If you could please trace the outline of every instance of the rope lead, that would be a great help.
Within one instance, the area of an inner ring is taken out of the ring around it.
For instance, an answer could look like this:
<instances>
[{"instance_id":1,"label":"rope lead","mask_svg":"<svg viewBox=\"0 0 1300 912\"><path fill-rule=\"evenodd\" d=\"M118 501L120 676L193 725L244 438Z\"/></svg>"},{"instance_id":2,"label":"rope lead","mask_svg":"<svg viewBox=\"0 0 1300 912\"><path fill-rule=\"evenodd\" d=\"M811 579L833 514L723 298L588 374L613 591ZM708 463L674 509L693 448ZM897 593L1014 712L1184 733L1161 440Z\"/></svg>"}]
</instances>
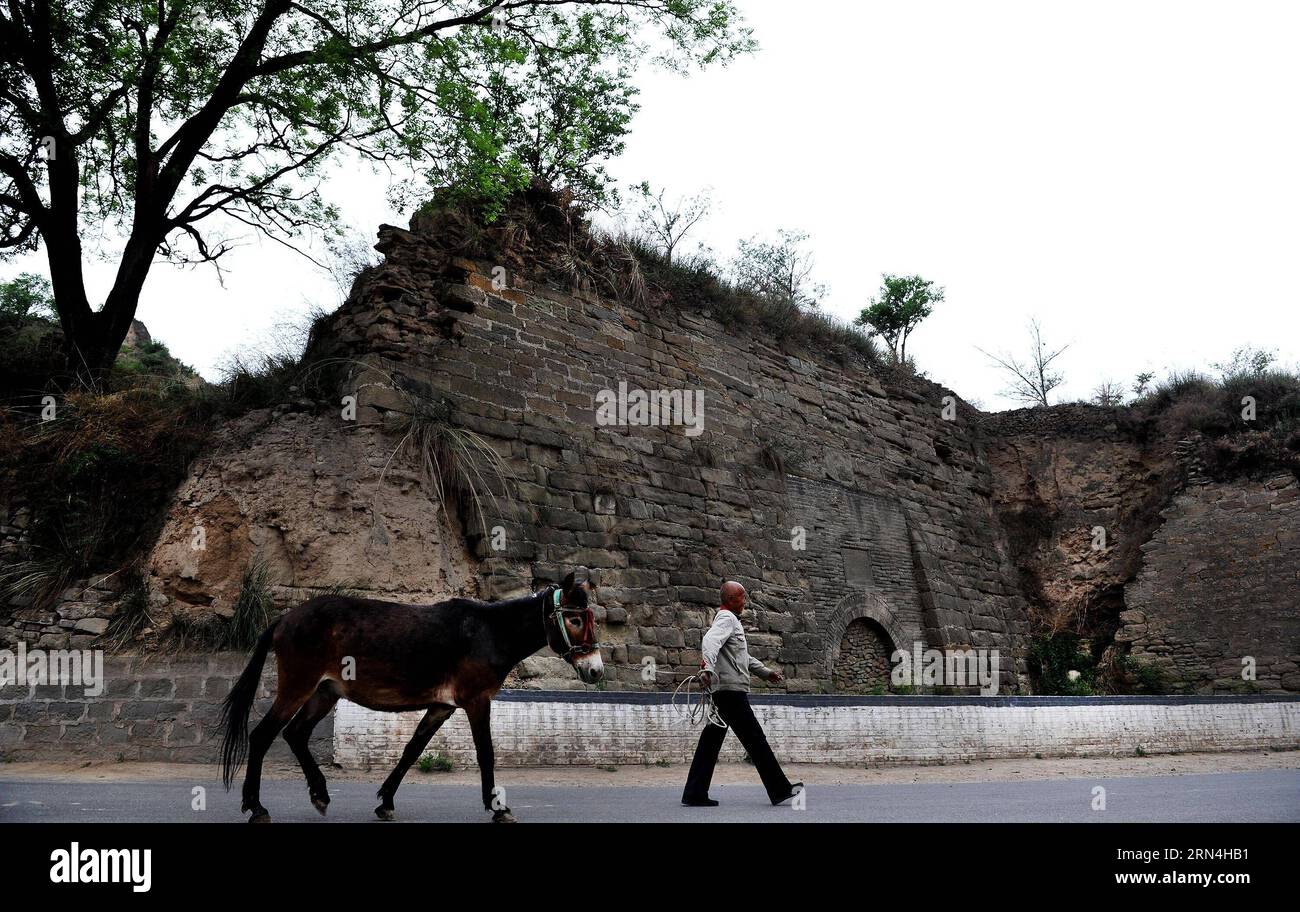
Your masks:
<instances>
[{"instance_id":1,"label":"rope lead","mask_svg":"<svg viewBox=\"0 0 1300 912\"><path fill-rule=\"evenodd\" d=\"M674 689L671 704L679 720L683 720L693 727L703 720L705 724L717 726L724 729L728 728L727 724L722 718L708 691L701 686L700 676L696 674L686 678Z\"/></svg>"}]
</instances>

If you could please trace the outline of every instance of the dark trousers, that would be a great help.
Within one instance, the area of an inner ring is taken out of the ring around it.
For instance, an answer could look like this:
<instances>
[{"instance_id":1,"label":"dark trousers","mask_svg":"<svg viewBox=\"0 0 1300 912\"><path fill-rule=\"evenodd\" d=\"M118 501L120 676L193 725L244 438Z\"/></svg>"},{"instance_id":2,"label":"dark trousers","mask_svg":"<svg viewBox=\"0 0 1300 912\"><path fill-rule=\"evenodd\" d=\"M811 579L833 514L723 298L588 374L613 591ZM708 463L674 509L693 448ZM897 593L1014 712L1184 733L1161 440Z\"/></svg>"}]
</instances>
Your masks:
<instances>
[{"instance_id":1,"label":"dark trousers","mask_svg":"<svg viewBox=\"0 0 1300 912\"><path fill-rule=\"evenodd\" d=\"M720 716L736 734L756 767L770 800L777 801L789 796L792 787L770 747L760 724L754 715L746 693L738 691L718 691L713 693L712 698ZM707 797L716 763L728 729L705 723L690 769L683 795L683 801L699 800Z\"/></svg>"}]
</instances>

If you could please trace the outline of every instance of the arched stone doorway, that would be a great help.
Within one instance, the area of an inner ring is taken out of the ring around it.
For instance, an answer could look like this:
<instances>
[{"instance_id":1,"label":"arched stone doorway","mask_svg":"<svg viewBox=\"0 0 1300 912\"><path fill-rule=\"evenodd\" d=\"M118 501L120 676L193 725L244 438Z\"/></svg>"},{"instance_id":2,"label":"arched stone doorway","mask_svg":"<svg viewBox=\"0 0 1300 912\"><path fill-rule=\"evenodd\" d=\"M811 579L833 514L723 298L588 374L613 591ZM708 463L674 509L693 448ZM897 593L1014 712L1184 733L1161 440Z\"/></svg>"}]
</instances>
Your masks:
<instances>
[{"instance_id":1,"label":"arched stone doorway","mask_svg":"<svg viewBox=\"0 0 1300 912\"><path fill-rule=\"evenodd\" d=\"M891 666L890 658L895 648L889 636L881 625L868 617L861 617L850 622L845 629L841 639L832 670L832 683L835 690L844 693L856 693L883 692L889 689Z\"/></svg>"},{"instance_id":2,"label":"arched stone doorway","mask_svg":"<svg viewBox=\"0 0 1300 912\"><path fill-rule=\"evenodd\" d=\"M871 588L851 593L843 597L821 622L823 641L827 651L821 670L823 682L828 680L834 689L849 692L871 692L883 684L888 689L891 655L898 649L910 650L913 643L921 641L920 631L913 624L901 621L883 594ZM881 674L882 662L885 673Z\"/></svg>"}]
</instances>

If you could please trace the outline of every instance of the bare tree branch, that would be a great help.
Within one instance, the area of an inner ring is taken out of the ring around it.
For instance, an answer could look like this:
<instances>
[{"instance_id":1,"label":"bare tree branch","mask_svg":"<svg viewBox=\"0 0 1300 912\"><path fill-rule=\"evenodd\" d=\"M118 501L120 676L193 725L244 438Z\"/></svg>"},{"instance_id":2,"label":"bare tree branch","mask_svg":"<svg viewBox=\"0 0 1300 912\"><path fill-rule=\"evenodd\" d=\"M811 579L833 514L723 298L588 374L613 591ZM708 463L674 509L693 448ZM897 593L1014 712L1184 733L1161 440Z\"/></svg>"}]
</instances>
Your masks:
<instances>
[{"instance_id":1,"label":"bare tree branch","mask_svg":"<svg viewBox=\"0 0 1300 912\"><path fill-rule=\"evenodd\" d=\"M1050 404L1049 395L1065 380L1061 374L1052 370L1051 366L1070 345L1063 346L1055 351L1049 351L1042 337L1041 327L1037 319L1032 319L1029 325L1032 347L1030 355L1023 361L1010 354L995 355L977 346L976 348L1009 376L1010 385L1004 394L1015 400L1045 407Z\"/></svg>"}]
</instances>

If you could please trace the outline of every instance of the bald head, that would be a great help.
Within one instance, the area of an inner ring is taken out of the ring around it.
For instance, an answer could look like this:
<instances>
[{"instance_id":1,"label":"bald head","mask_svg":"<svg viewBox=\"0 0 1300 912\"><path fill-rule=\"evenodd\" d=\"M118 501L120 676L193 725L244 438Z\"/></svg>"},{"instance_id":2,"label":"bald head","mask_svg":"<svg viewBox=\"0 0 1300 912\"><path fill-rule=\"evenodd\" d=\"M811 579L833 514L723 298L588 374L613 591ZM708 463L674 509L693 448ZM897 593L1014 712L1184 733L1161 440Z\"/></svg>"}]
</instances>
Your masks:
<instances>
[{"instance_id":1,"label":"bald head","mask_svg":"<svg viewBox=\"0 0 1300 912\"><path fill-rule=\"evenodd\" d=\"M746 591L740 583L732 581L726 581L720 589L720 599L722 607L738 615L744 612L746 601Z\"/></svg>"}]
</instances>

